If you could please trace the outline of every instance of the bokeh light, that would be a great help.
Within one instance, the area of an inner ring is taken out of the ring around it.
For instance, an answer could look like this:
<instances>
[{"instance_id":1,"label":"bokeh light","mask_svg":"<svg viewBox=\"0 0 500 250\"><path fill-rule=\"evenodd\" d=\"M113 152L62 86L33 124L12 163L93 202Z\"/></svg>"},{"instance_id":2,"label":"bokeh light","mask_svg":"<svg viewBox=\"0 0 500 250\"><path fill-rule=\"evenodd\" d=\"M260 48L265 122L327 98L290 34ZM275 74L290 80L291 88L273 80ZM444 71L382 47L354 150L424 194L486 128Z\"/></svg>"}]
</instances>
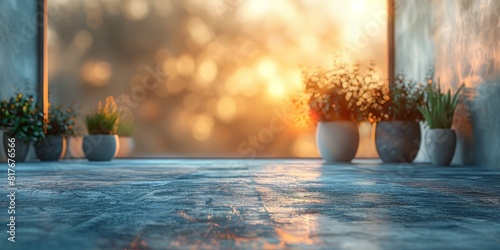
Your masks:
<instances>
[{"instance_id":1,"label":"bokeh light","mask_svg":"<svg viewBox=\"0 0 500 250\"><path fill-rule=\"evenodd\" d=\"M207 43L211 40L213 36L212 32L208 26L199 18L195 17L193 17L188 20L187 25L187 29L192 38L197 44L201 46Z\"/></svg>"},{"instance_id":2,"label":"bokeh light","mask_svg":"<svg viewBox=\"0 0 500 250\"><path fill-rule=\"evenodd\" d=\"M176 65L176 69L179 74L186 77L189 77L194 73L195 69L195 63L191 55L187 54L183 54L178 60Z\"/></svg>"},{"instance_id":3,"label":"bokeh light","mask_svg":"<svg viewBox=\"0 0 500 250\"><path fill-rule=\"evenodd\" d=\"M214 61L209 59L203 61L200 65L198 69L199 79L200 77L201 82L206 84L212 82L215 78L216 77L218 72L218 68Z\"/></svg>"},{"instance_id":4,"label":"bokeh light","mask_svg":"<svg viewBox=\"0 0 500 250\"><path fill-rule=\"evenodd\" d=\"M124 13L127 18L131 20L141 20L145 18L149 13L149 9L150 9L148 1L142 0L126 0L128 1L124 1L124 5L123 7Z\"/></svg>"},{"instance_id":5,"label":"bokeh light","mask_svg":"<svg viewBox=\"0 0 500 250\"><path fill-rule=\"evenodd\" d=\"M77 47L83 50L87 49L91 46L93 42L93 38L90 32L86 30L81 30L77 32L74 38L74 42Z\"/></svg>"},{"instance_id":6,"label":"bokeh light","mask_svg":"<svg viewBox=\"0 0 500 250\"><path fill-rule=\"evenodd\" d=\"M102 86L107 85L112 74L112 70L111 66L108 62L102 61L98 61L90 60L84 64L81 71L82 77L86 83L95 86Z\"/></svg>"},{"instance_id":7,"label":"bokeh light","mask_svg":"<svg viewBox=\"0 0 500 250\"><path fill-rule=\"evenodd\" d=\"M236 103L232 98L228 96L223 96L217 103L217 113L221 120L227 121L231 121L234 117L237 111L237 108Z\"/></svg>"},{"instance_id":8,"label":"bokeh light","mask_svg":"<svg viewBox=\"0 0 500 250\"><path fill-rule=\"evenodd\" d=\"M208 140L211 135L214 124L214 120L212 116L205 114L201 114L195 117L194 117L191 124L191 128L193 136L196 140L200 141L204 141Z\"/></svg>"}]
</instances>

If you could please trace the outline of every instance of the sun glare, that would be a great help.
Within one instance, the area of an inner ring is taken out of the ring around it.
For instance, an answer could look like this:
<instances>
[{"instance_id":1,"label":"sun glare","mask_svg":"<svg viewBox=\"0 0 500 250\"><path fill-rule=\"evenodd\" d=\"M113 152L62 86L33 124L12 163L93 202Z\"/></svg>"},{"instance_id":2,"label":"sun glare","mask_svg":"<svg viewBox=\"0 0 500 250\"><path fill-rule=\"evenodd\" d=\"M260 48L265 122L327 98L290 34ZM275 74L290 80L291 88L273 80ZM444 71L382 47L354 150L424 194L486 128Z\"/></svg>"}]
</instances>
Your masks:
<instances>
[{"instance_id":1,"label":"sun glare","mask_svg":"<svg viewBox=\"0 0 500 250\"><path fill-rule=\"evenodd\" d=\"M286 92L284 83L279 79L274 79L268 83L268 87L267 90L269 95L275 99L279 100L280 99L284 98Z\"/></svg>"},{"instance_id":2,"label":"sun glare","mask_svg":"<svg viewBox=\"0 0 500 250\"><path fill-rule=\"evenodd\" d=\"M351 4L351 8L353 12L358 13L360 13L364 11L366 7L366 5L365 0L352 0Z\"/></svg>"}]
</instances>

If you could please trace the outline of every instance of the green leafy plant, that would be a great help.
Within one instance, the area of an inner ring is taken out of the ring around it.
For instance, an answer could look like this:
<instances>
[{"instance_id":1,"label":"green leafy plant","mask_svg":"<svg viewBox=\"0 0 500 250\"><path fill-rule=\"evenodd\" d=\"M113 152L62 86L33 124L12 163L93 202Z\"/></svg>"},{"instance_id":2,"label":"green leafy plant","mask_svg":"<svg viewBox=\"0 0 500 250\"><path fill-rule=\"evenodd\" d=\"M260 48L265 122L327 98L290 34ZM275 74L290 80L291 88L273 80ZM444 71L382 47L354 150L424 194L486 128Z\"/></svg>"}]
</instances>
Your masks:
<instances>
[{"instance_id":1,"label":"green leafy plant","mask_svg":"<svg viewBox=\"0 0 500 250\"><path fill-rule=\"evenodd\" d=\"M25 142L35 142L44 138L43 127L43 123L44 115L41 109L37 108L33 96L26 96L19 92L8 100L3 100L0 104L0 128L5 132L16 138Z\"/></svg>"},{"instance_id":2,"label":"green leafy plant","mask_svg":"<svg viewBox=\"0 0 500 250\"><path fill-rule=\"evenodd\" d=\"M356 121L356 122L369 120L373 113L373 108L377 108L377 105L373 105L374 100L380 96L379 90L383 84L377 76L374 62L364 71L362 71L359 63L352 64L342 63L335 59L331 68L317 68L315 71L303 72L303 82L305 86L306 102L309 106L312 119L318 121Z\"/></svg>"},{"instance_id":3,"label":"green leafy plant","mask_svg":"<svg viewBox=\"0 0 500 250\"><path fill-rule=\"evenodd\" d=\"M112 96L106 98L104 107L102 106L102 102L99 102L98 110L96 113L92 114L86 116L86 124L89 134L116 134L120 117L117 111L117 106Z\"/></svg>"},{"instance_id":4,"label":"green leafy plant","mask_svg":"<svg viewBox=\"0 0 500 250\"><path fill-rule=\"evenodd\" d=\"M450 129L452 125L453 121L454 113L459 100L458 98L460 93L464 86L463 83L457 90L453 96L450 89L446 93L442 92L439 80L436 87L433 83L431 79L426 89L426 101L424 105L418 108L422 114L430 129Z\"/></svg>"},{"instance_id":5,"label":"green leafy plant","mask_svg":"<svg viewBox=\"0 0 500 250\"><path fill-rule=\"evenodd\" d=\"M46 135L54 135L71 136L75 135L76 112L72 107L63 108L60 106L56 107L50 106L49 111L47 128L45 132Z\"/></svg>"},{"instance_id":6,"label":"green leafy plant","mask_svg":"<svg viewBox=\"0 0 500 250\"><path fill-rule=\"evenodd\" d=\"M133 134L134 128L134 124L131 122L126 122L120 121L119 126L118 124L117 134L120 136L125 137L129 137Z\"/></svg>"},{"instance_id":7,"label":"green leafy plant","mask_svg":"<svg viewBox=\"0 0 500 250\"><path fill-rule=\"evenodd\" d=\"M383 93L384 99L388 100L382 104L381 112L378 116L383 120L396 121L401 121L418 122L424 119L419 109L424 103L424 99L426 88L423 84L407 79L404 74L398 74L396 77L394 82L389 87L389 93Z\"/></svg>"}]
</instances>

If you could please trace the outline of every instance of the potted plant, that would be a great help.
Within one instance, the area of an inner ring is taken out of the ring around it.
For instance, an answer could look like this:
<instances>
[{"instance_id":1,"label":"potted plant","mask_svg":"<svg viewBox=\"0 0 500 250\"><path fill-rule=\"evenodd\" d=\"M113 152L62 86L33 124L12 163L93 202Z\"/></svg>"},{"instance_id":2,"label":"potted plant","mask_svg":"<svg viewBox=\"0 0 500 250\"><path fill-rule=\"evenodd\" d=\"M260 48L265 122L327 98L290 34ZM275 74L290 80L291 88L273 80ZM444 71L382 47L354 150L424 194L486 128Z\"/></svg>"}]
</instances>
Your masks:
<instances>
[{"instance_id":1,"label":"potted plant","mask_svg":"<svg viewBox=\"0 0 500 250\"><path fill-rule=\"evenodd\" d=\"M389 86L389 93L384 95L385 102L381 104L380 121L376 123L375 142L377 151L381 159L386 163L401 162L406 162L411 163L415 158L419 150L421 137L420 122L423 118L418 108L423 105L424 99L425 86L414 81L408 80L403 74L399 74L396 78L395 82Z\"/></svg>"},{"instance_id":2,"label":"potted plant","mask_svg":"<svg viewBox=\"0 0 500 250\"><path fill-rule=\"evenodd\" d=\"M312 117L318 124L316 133L318 150L323 159L327 162L350 162L356 154L359 143L359 139L358 122L367 119L368 104L373 97L373 91L380 81L376 80L374 67L369 67L367 72L362 72L358 63L352 64L342 63L337 60L334 60L332 67L327 69L323 68L318 68L313 71L303 73L303 82L305 86L306 100Z\"/></svg>"},{"instance_id":3,"label":"potted plant","mask_svg":"<svg viewBox=\"0 0 500 250\"><path fill-rule=\"evenodd\" d=\"M118 148L119 147L118 140L116 133L118 126L119 118L119 114L117 111L117 106L112 96L106 98L104 108L101 101L99 104L97 112L86 116L86 125L89 134L84 137L83 145L82 145L84 154L89 161L109 161L113 159Z\"/></svg>"},{"instance_id":4,"label":"potted plant","mask_svg":"<svg viewBox=\"0 0 500 250\"><path fill-rule=\"evenodd\" d=\"M419 109L423 116L429 129L426 133L424 140L431 163L435 165L446 166L450 164L454 154L456 145L456 135L455 130L451 129L454 117L455 109L458 103L458 97L464 86L463 83L457 90L453 96L450 89L447 93L442 92L438 79L438 84L436 87L431 80L427 87L425 104L419 108Z\"/></svg>"},{"instance_id":5,"label":"potted plant","mask_svg":"<svg viewBox=\"0 0 500 250\"><path fill-rule=\"evenodd\" d=\"M117 133L119 140L119 149L116 156L118 158L122 158L130 156L130 155L134 148L135 143L133 137L131 137L134 130L134 124L130 121L123 121L121 120L118 126Z\"/></svg>"},{"instance_id":6,"label":"potted plant","mask_svg":"<svg viewBox=\"0 0 500 250\"><path fill-rule=\"evenodd\" d=\"M4 131L3 140L3 144L6 154L9 158L13 158L17 162L25 161L28 154L31 142L36 142L44 138L43 127L43 112L36 107L33 96L26 96L21 93L19 93L7 100L2 101L0 104L0 128Z\"/></svg>"},{"instance_id":7,"label":"potted plant","mask_svg":"<svg viewBox=\"0 0 500 250\"><path fill-rule=\"evenodd\" d=\"M72 136L76 133L74 132L75 124L76 114L72 108L68 107L64 109L60 106L56 107L49 106L48 123L44 132L45 134L45 138L37 143L35 147L36 153L38 157L41 161L58 161L64 154L67 147L67 141L66 137Z\"/></svg>"}]
</instances>

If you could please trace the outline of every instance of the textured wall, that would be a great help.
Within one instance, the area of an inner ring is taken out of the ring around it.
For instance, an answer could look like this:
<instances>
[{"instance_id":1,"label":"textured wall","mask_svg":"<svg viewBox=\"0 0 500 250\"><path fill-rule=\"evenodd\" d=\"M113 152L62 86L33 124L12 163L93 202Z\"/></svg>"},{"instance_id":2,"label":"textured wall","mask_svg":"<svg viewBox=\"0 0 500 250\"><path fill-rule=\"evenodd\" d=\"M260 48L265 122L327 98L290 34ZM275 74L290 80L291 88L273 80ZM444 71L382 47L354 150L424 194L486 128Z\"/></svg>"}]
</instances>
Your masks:
<instances>
[{"instance_id":1,"label":"textured wall","mask_svg":"<svg viewBox=\"0 0 500 250\"><path fill-rule=\"evenodd\" d=\"M0 93L0 98L3 99L8 97L18 90L35 94L38 77L38 57L36 15L37 8L36 1L32 1L2 0L0 7L0 81L1 90Z\"/></svg>"},{"instance_id":2,"label":"textured wall","mask_svg":"<svg viewBox=\"0 0 500 250\"><path fill-rule=\"evenodd\" d=\"M467 164L474 160L479 164L483 165L500 166L498 152L500 137L494 135L499 129L499 122L490 122L497 116L492 110L500 109L500 102L494 100L493 92L498 93L498 82L500 78L500 1L492 0L396 0L395 43L396 71L405 73L417 80L423 80L429 67L434 66L436 71L436 77L440 78L442 84L455 89L462 82L469 87L468 91L473 95L471 104L458 112L458 118L454 126L459 132L459 144L454 162ZM421 161L426 161L424 153L417 158ZM491 120L486 122L486 118Z\"/></svg>"},{"instance_id":3,"label":"textured wall","mask_svg":"<svg viewBox=\"0 0 500 250\"><path fill-rule=\"evenodd\" d=\"M475 149L476 163L479 165L500 167L500 117L499 113L500 107L500 81L494 82L487 82L480 85L477 91L479 98L474 103L474 110L472 117L474 127Z\"/></svg>"},{"instance_id":4,"label":"textured wall","mask_svg":"<svg viewBox=\"0 0 500 250\"><path fill-rule=\"evenodd\" d=\"M37 13L37 1L33 0L1 0L0 5L0 99L4 99L9 97L15 93L21 91L28 94L36 94L38 82L38 49L37 45L38 37L36 21ZM0 159L4 159L3 150L0 142Z\"/></svg>"}]
</instances>

